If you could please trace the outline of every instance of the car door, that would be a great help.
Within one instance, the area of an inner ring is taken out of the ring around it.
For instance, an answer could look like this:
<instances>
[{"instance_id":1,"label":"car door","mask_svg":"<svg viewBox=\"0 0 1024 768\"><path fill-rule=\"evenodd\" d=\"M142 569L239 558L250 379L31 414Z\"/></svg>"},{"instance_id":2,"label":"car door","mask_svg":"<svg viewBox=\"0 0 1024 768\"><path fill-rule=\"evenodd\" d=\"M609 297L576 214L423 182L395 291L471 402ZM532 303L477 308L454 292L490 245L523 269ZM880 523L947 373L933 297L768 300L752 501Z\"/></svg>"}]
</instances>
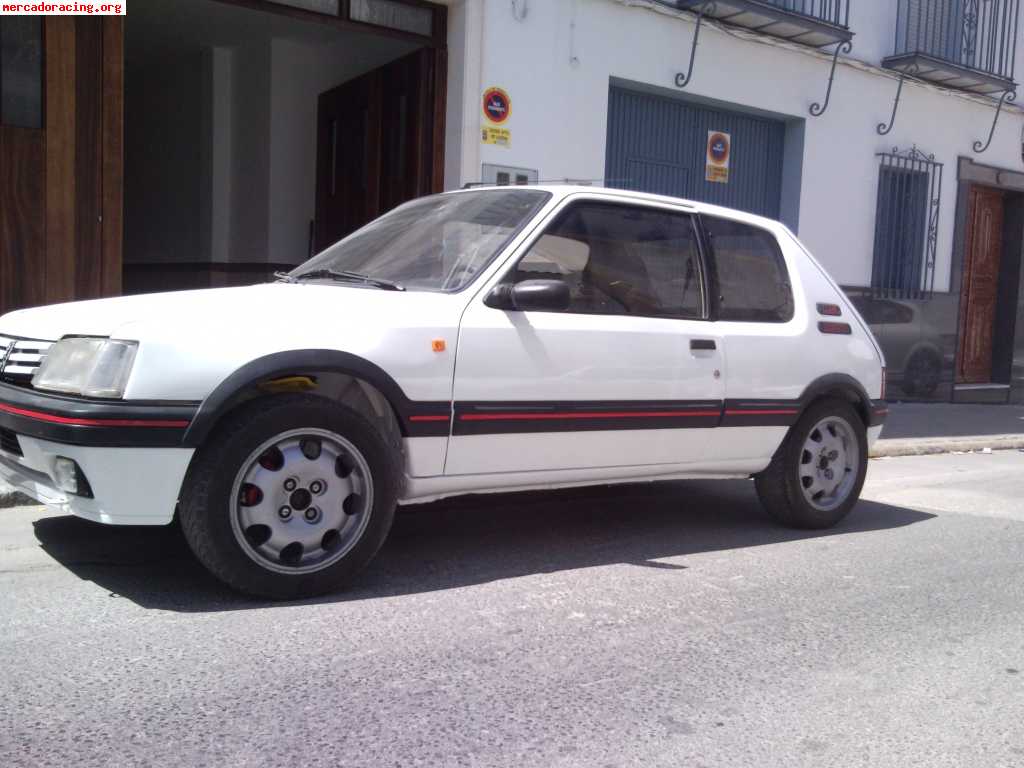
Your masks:
<instances>
[{"instance_id":1,"label":"car door","mask_svg":"<svg viewBox=\"0 0 1024 768\"><path fill-rule=\"evenodd\" d=\"M725 363L726 395L722 424L724 458L737 462L758 461L766 464L783 440L789 427L799 418L802 396L807 386L819 376L836 372L836 359L821 353L821 333L808 334L807 301L794 296L794 284L785 254L775 233L762 225L724 216L703 214L701 222L707 245L707 258L714 288L712 313L717 331L729 340ZM830 300L828 293L818 299Z\"/></svg>"},{"instance_id":2,"label":"car door","mask_svg":"<svg viewBox=\"0 0 1024 768\"><path fill-rule=\"evenodd\" d=\"M530 280L560 280L569 286L569 306L559 311L523 311L495 308L485 303L491 285L471 302L461 324L454 384L454 420L445 472L451 475L695 463L713 460L724 393L721 371L722 343L707 318L706 284L695 220L684 208L623 203L609 196L572 196L543 229L514 256L496 283L511 286Z\"/></svg>"}]
</instances>

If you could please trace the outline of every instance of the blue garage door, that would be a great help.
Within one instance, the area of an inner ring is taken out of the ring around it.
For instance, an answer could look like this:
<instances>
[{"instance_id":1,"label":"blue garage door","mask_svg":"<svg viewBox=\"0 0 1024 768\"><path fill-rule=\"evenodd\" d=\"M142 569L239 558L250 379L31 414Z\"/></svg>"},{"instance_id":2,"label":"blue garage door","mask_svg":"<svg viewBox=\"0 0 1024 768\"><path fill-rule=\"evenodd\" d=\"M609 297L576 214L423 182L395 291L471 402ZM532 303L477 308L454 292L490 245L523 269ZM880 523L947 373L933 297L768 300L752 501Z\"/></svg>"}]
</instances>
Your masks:
<instances>
[{"instance_id":1,"label":"blue garage door","mask_svg":"<svg viewBox=\"0 0 1024 768\"><path fill-rule=\"evenodd\" d=\"M779 218L785 133L785 124L780 121L612 86L610 94L606 166L606 182L608 186L674 196L730 207L773 218ZM732 148L728 183L712 183L705 180L706 153L709 130L731 134Z\"/></svg>"}]
</instances>

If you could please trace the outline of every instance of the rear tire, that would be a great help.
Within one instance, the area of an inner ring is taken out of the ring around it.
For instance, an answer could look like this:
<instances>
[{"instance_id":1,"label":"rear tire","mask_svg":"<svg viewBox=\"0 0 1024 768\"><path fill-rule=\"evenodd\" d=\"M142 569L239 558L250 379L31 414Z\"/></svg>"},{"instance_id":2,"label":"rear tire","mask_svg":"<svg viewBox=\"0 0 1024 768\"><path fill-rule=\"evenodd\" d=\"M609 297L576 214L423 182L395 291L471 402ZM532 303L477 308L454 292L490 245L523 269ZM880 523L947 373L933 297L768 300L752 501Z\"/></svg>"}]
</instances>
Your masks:
<instances>
[{"instance_id":1,"label":"rear tire","mask_svg":"<svg viewBox=\"0 0 1024 768\"><path fill-rule=\"evenodd\" d=\"M773 517L786 526L805 529L822 529L832 527L846 517L859 500L867 469L867 447L866 430L862 419L850 404L844 400L829 398L813 403L790 431L768 468L755 477L755 485L762 504Z\"/></svg>"},{"instance_id":2,"label":"rear tire","mask_svg":"<svg viewBox=\"0 0 1024 768\"><path fill-rule=\"evenodd\" d=\"M275 599L292 599L315 596L339 589L371 560L385 540L392 524L402 473L399 453L363 415L325 398L307 395L283 395L253 401L231 414L196 455L185 481L180 504L181 527L194 554L219 580L242 593Z\"/></svg>"},{"instance_id":3,"label":"rear tire","mask_svg":"<svg viewBox=\"0 0 1024 768\"><path fill-rule=\"evenodd\" d=\"M937 389L941 380L942 362L937 353L923 348L912 355L905 366L901 387L908 396L931 397Z\"/></svg>"}]
</instances>

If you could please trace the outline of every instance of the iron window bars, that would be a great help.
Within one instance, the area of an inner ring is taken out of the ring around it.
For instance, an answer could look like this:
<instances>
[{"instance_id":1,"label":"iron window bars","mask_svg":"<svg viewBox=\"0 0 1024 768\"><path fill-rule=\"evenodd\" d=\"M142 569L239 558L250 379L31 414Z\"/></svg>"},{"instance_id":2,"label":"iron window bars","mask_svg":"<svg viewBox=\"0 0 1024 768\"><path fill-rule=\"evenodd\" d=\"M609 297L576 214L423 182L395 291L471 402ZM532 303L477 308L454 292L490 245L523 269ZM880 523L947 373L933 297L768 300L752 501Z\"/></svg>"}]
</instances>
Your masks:
<instances>
[{"instance_id":1,"label":"iron window bars","mask_svg":"<svg viewBox=\"0 0 1024 768\"><path fill-rule=\"evenodd\" d=\"M934 291L936 253L943 174L943 165L935 161L934 155L927 155L914 147L904 152L894 148L892 153L879 153L880 162L872 276L872 293L877 298L906 299L929 299Z\"/></svg>"}]
</instances>

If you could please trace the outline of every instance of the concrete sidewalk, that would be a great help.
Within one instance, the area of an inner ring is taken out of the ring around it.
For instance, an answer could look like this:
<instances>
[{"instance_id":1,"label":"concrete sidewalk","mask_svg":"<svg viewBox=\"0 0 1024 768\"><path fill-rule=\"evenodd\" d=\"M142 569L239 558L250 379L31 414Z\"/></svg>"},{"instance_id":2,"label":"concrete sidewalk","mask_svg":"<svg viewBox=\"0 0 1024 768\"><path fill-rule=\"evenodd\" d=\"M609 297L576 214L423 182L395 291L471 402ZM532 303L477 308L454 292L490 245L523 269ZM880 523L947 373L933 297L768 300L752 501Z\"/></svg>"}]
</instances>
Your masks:
<instances>
[{"instance_id":1,"label":"concrete sidewalk","mask_svg":"<svg viewBox=\"0 0 1024 768\"><path fill-rule=\"evenodd\" d=\"M890 414L881 437L871 454L874 458L991 450L1024 449L1024 406L990 405L971 405L940 403L892 403L890 407ZM36 503L0 481L0 508Z\"/></svg>"},{"instance_id":2,"label":"concrete sidewalk","mask_svg":"<svg viewBox=\"0 0 1024 768\"><path fill-rule=\"evenodd\" d=\"M873 457L919 455L965 451L1024 449L1024 406L933 403L891 403L889 416L880 438L872 452Z\"/></svg>"}]
</instances>

